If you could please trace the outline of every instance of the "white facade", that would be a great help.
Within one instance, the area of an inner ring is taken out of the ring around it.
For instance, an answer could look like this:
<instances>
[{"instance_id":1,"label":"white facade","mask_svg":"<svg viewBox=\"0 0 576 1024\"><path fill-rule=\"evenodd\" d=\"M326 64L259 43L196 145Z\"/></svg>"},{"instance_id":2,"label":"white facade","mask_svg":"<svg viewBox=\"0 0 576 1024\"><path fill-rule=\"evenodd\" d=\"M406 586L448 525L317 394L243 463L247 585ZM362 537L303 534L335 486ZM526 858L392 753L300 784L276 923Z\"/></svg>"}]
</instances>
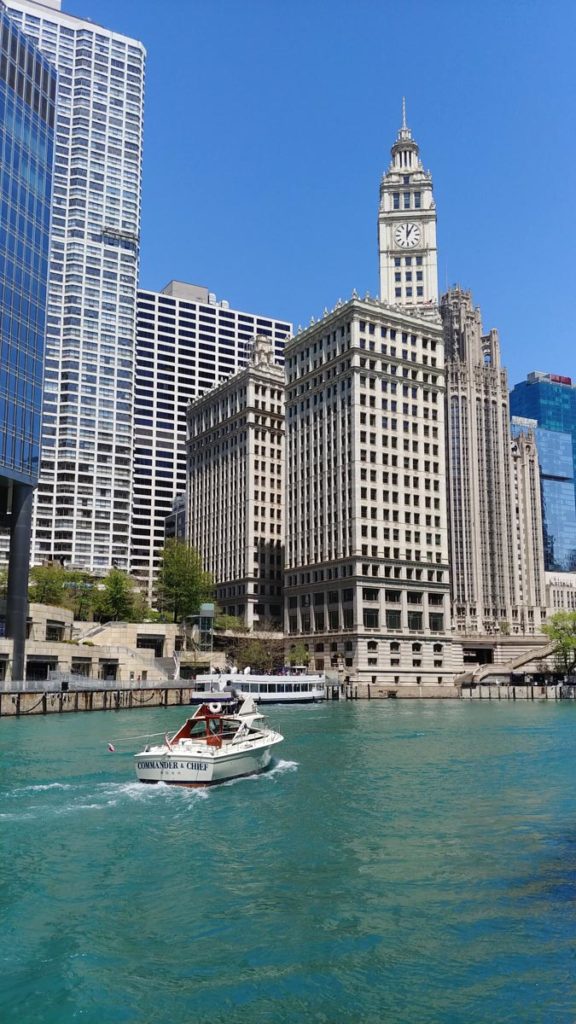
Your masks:
<instances>
[{"instance_id":1,"label":"white facade","mask_svg":"<svg viewBox=\"0 0 576 1024\"><path fill-rule=\"evenodd\" d=\"M59 0L38 4L29 0L11 0L7 5L10 15L36 43L58 69L58 86L51 252L46 345L46 366L41 469L33 522L33 557L36 562L52 558L63 559L65 563L103 571L112 564L128 569L132 486L133 398L135 359L135 314L140 242L143 95L145 51L141 43L61 11Z\"/></svg>"},{"instance_id":2,"label":"white facade","mask_svg":"<svg viewBox=\"0 0 576 1024\"><path fill-rule=\"evenodd\" d=\"M564 572L546 572L545 576L547 611L549 617L559 612L576 612L576 573Z\"/></svg>"},{"instance_id":3,"label":"white facade","mask_svg":"<svg viewBox=\"0 0 576 1024\"><path fill-rule=\"evenodd\" d=\"M526 436L511 444L508 381L505 369L501 365L498 331L483 333L480 309L473 305L471 293L456 287L442 297L440 308L443 322L446 360L446 432L451 571L454 627L460 632L492 634L502 631L532 633L539 628L544 602L542 525L535 501L539 492L539 471L533 436Z\"/></svg>"},{"instance_id":4,"label":"white facade","mask_svg":"<svg viewBox=\"0 0 576 1024\"><path fill-rule=\"evenodd\" d=\"M352 299L294 338L286 348L287 395L286 400L287 459L286 474L286 633L304 639L316 671L340 666L352 682L375 685L421 684L450 685L461 665L451 639L444 449L444 373L442 332L439 319L391 309L378 301Z\"/></svg>"},{"instance_id":5,"label":"white facade","mask_svg":"<svg viewBox=\"0 0 576 1024\"><path fill-rule=\"evenodd\" d=\"M544 553L540 469L534 427L517 434L511 441L512 471L514 494L513 517L515 531L516 553L515 592L516 608L512 610L512 632L526 634L539 632L542 622L547 616L547 601L544 565Z\"/></svg>"},{"instance_id":6,"label":"white facade","mask_svg":"<svg viewBox=\"0 0 576 1024\"><path fill-rule=\"evenodd\" d=\"M284 368L275 362L272 338L259 336L254 341L249 366L193 403L188 410L188 507L186 521L188 542L199 551L205 569L211 573L215 582L218 603L225 613L242 618L249 628L281 625L282 620L284 453Z\"/></svg>"},{"instance_id":7,"label":"white facade","mask_svg":"<svg viewBox=\"0 0 576 1024\"><path fill-rule=\"evenodd\" d=\"M450 686L462 665L462 650L451 642L451 628L444 444L444 359L442 327L437 307L435 210L430 176L422 170L417 147L404 119L392 152L392 166L382 182L379 218L380 300L351 298L291 340L286 349L286 422L287 440L285 630L290 637L302 637L316 670L339 669L350 683L368 686Z\"/></svg>"},{"instance_id":8,"label":"white facade","mask_svg":"<svg viewBox=\"0 0 576 1024\"><path fill-rule=\"evenodd\" d=\"M378 227L380 281L380 297L383 302L409 308L420 306L436 306L438 301L437 253L436 236L436 209L433 194L431 174L424 169L419 156L419 148L406 124L405 108L403 103L403 123L391 151L392 159L389 169L381 179Z\"/></svg>"},{"instance_id":9,"label":"white facade","mask_svg":"<svg viewBox=\"0 0 576 1024\"><path fill-rule=\"evenodd\" d=\"M285 339L291 334L292 325L284 321L231 309L226 301L217 302L213 293L202 287L173 281L160 292L138 291L134 447L134 496L132 526L131 573L143 582L151 602L165 536L165 519L171 514L174 496L186 490L186 409L191 402L247 365L256 333L271 338L276 360L282 363Z\"/></svg>"}]
</instances>

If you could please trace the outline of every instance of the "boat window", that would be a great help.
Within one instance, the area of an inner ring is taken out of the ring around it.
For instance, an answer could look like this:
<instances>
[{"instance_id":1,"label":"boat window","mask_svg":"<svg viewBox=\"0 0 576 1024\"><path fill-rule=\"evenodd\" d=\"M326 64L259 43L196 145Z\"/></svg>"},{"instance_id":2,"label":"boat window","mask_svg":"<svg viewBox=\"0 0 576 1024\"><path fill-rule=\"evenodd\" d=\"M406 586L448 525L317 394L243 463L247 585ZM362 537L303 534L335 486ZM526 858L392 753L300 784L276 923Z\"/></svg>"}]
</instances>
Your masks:
<instances>
[{"instance_id":1,"label":"boat window","mask_svg":"<svg viewBox=\"0 0 576 1024\"><path fill-rule=\"evenodd\" d=\"M288 693L292 693L293 689L293 688L292 684L286 684L285 687L285 691Z\"/></svg>"},{"instance_id":2,"label":"boat window","mask_svg":"<svg viewBox=\"0 0 576 1024\"><path fill-rule=\"evenodd\" d=\"M239 727L239 723L232 721L225 721L223 723L223 731L222 733L223 737L231 737L235 735Z\"/></svg>"},{"instance_id":3,"label":"boat window","mask_svg":"<svg viewBox=\"0 0 576 1024\"><path fill-rule=\"evenodd\" d=\"M277 691L277 685L275 684L269 684L268 688L268 692L271 693L276 693Z\"/></svg>"},{"instance_id":4,"label":"boat window","mask_svg":"<svg viewBox=\"0 0 576 1024\"><path fill-rule=\"evenodd\" d=\"M297 683L295 684L294 685L294 692L301 692L301 684Z\"/></svg>"},{"instance_id":5,"label":"boat window","mask_svg":"<svg viewBox=\"0 0 576 1024\"><path fill-rule=\"evenodd\" d=\"M249 689L251 693L258 693L259 689L259 688L258 684L249 684Z\"/></svg>"},{"instance_id":6,"label":"boat window","mask_svg":"<svg viewBox=\"0 0 576 1024\"><path fill-rule=\"evenodd\" d=\"M263 693L268 693L269 691L269 689L268 684L261 684L260 687L260 691Z\"/></svg>"},{"instance_id":7,"label":"boat window","mask_svg":"<svg viewBox=\"0 0 576 1024\"><path fill-rule=\"evenodd\" d=\"M200 719L194 722L190 730L190 736L196 736L205 735L206 728L204 719Z\"/></svg>"}]
</instances>

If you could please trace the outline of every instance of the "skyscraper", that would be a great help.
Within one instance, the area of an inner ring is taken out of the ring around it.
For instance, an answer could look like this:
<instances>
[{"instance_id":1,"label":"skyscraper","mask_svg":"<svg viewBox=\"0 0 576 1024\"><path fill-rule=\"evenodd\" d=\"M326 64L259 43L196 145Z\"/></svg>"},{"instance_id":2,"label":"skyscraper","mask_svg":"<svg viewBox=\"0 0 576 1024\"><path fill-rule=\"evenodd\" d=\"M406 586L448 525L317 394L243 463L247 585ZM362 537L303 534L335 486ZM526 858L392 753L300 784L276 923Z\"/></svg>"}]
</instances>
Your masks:
<instances>
[{"instance_id":1,"label":"skyscraper","mask_svg":"<svg viewBox=\"0 0 576 1024\"><path fill-rule=\"evenodd\" d=\"M532 631L540 619L540 608L543 603L541 535L538 552L529 547L538 533L518 525L526 517L521 500L531 492L525 490L522 475L515 477L514 468L520 466L519 457L530 453L530 444L514 447L514 459L511 445L507 374L501 364L498 332L494 329L484 334L479 307L474 307L470 291L454 288L442 297L440 308L444 329L447 386L446 434L451 576L454 624L462 632ZM538 594L538 608L529 602Z\"/></svg>"},{"instance_id":2,"label":"skyscraper","mask_svg":"<svg viewBox=\"0 0 576 1024\"><path fill-rule=\"evenodd\" d=\"M9 13L59 71L54 174L54 195L46 341L46 362L41 471L33 524L34 560L54 559L103 572L112 564L128 569L132 470L136 292L139 260L143 97L145 52L141 43L60 10L60 0L9 0Z\"/></svg>"},{"instance_id":3,"label":"skyscraper","mask_svg":"<svg viewBox=\"0 0 576 1024\"><path fill-rule=\"evenodd\" d=\"M189 402L225 380L247 364L255 334L271 338L276 361L282 364L285 340L291 334L292 324L278 319L231 309L227 301L220 301L204 287L172 281L160 292L140 290L138 294L134 448L135 452L131 572L144 583L151 601L164 540L165 520L171 513L173 498L186 489L186 410Z\"/></svg>"},{"instance_id":4,"label":"skyscraper","mask_svg":"<svg viewBox=\"0 0 576 1024\"><path fill-rule=\"evenodd\" d=\"M544 533L545 565L547 571L575 572L576 568L576 388L570 377L533 371L529 373L526 380L515 385L510 394L510 408L514 417L527 417L537 421L536 438L542 477L542 509Z\"/></svg>"},{"instance_id":5,"label":"skyscraper","mask_svg":"<svg viewBox=\"0 0 576 1024\"><path fill-rule=\"evenodd\" d=\"M381 184L379 220L380 300L352 298L294 337L286 347L287 510L286 581L286 632L302 637L318 670L340 664L351 681L362 684L451 684L457 667L451 638L444 449L444 362L442 328L437 308L435 217L431 178L422 169L417 146L404 118L392 151L392 163Z\"/></svg>"},{"instance_id":6,"label":"skyscraper","mask_svg":"<svg viewBox=\"0 0 576 1024\"><path fill-rule=\"evenodd\" d=\"M284 368L274 360L274 345L272 337L256 336L252 347L248 366L192 403L188 410L188 490L187 535L189 543L200 552L204 566L214 577L218 602L224 612L242 618L248 627L280 626L282 619L284 460Z\"/></svg>"},{"instance_id":7,"label":"skyscraper","mask_svg":"<svg viewBox=\"0 0 576 1024\"><path fill-rule=\"evenodd\" d=\"M56 84L56 73L46 59L0 7L0 233L3 241L0 253L0 515L3 525L10 528L10 546L6 634L14 638L12 679L24 678L24 649L33 490L38 481L45 335Z\"/></svg>"},{"instance_id":8,"label":"skyscraper","mask_svg":"<svg viewBox=\"0 0 576 1024\"><path fill-rule=\"evenodd\" d=\"M572 440L570 433L538 427L537 421L516 416L512 419L512 432L515 437L529 424L533 432L539 459L541 512L543 523L543 544L545 569L549 572L576 572L576 511Z\"/></svg>"}]
</instances>

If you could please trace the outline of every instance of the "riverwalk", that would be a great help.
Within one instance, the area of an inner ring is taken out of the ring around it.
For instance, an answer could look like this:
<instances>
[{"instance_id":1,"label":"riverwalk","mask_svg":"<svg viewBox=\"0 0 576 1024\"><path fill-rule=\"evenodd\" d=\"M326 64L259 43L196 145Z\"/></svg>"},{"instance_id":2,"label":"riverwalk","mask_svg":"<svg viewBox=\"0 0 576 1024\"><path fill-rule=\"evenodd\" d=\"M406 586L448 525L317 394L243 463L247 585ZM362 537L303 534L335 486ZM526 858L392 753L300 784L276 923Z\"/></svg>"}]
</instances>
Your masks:
<instances>
[{"instance_id":1,"label":"riverwalk","mask_svg":"<svg viewBox=\"0 0 576 1024\"><path fill-rule=\"evenodd\" d=\"M19 689L0 691L0 718L72 713L77 712L135 710L146 708L189 706L195 690L193 679L186 684L134 686L124 688L107 686L73 688L64 686L58 689ZM494 685L480 684L474 687L442 686L431 687L399 686L392 689L373 686L356 686L348 684L342 688L327 687L327 699L348 701L365 700L434 700L453 701L457 700L514 701L552 701L574 696L574 688L535 684L517 685Z\"/></svg>"}]
</instances>

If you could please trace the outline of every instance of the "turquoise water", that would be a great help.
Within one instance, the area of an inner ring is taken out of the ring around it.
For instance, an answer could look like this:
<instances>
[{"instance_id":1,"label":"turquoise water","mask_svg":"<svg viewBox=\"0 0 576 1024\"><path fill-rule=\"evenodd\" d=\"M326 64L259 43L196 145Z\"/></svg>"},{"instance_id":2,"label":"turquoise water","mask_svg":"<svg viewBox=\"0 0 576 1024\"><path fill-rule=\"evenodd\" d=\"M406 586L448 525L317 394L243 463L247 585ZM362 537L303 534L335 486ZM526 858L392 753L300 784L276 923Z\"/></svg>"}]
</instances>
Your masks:
<instances>
[{"instance_id":1,"label":"turquoise water","mask_svg":"<svg viewBox=\"0 0 576 1024\"><path fill-rule=\"evenodd\" d=\"M90 1024L233 1024L321 1022L325 1024L463 1024L513 1022L573 1024L576 1019L575 973L576 959L576 703L360 702L309 707L271 709L270 717L287 738L270 773L207 790L141 786L133 780L131 754L142 742L129 737L174 727L183 719L180 709L56 716L0 721L0 840L2 856L0 895L0 1019L3 1023Z\"/></svg>"}]
</instances>

